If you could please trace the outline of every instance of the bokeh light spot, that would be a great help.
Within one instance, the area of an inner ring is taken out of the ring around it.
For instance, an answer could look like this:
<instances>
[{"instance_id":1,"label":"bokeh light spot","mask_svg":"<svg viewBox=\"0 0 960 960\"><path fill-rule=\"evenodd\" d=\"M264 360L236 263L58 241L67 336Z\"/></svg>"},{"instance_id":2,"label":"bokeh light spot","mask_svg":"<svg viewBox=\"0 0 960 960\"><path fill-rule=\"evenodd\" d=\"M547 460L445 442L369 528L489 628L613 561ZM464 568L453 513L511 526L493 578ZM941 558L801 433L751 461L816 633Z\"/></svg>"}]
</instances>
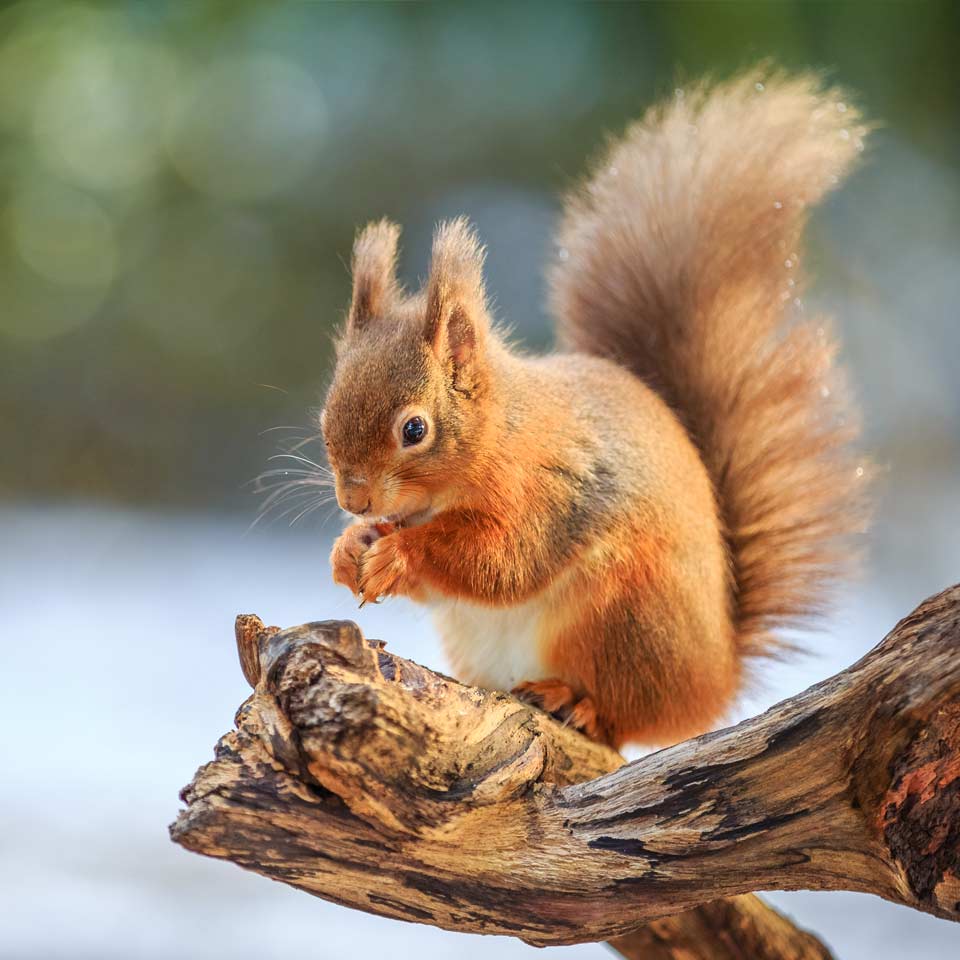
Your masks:
<instances>
[{"instance_id":1,"label":"bokeh light spot","mask_svg":"<svg viewBox=\"0 0 960 960\"><path fill-rule=\"evenodd\" d=\"M109 52L97 47L77 50L51 79L37 104L35 131L39 152L50 165L78 183L104 189L123 188L155 172L161 159L162 120L176 73L172 60L158 48L132 44Z\"/></svg>"},{"instance_id":2,"label":"bokeh light spot","mask_svg":"<svg viewBox=\"0 0 960 960\"><path fill-rule=\"evenodd\" d=\"M251 218L218 216L204 205L174 211L162 222L148 227L146 235L132 240L140 250L141 262L125 281L122 300L125 310L169 349L189 357L219 357L227 366L254 329L275 311L279 293L274 242L269 230Z\"/></svg>"},{"instance_id":3,"label":"bokeh light spot","mask_svg":"<svg viewBox=\"0 0 960 960\"><path fill-rule=\"evenodd\" d=\"M181 102L169 130L168 147L171 160L184 178L196 189L217 198L229 200L255 200L289 189L306 176L314 164L326 126L327 112L318 86L306 72L288 60L267 56L224 59L199 75Z\"/></svg>"},{"instance_id":4,"label":"bokeh light spot","mask_svg":"<svg viewBox=\"0 0 960 960\"><path fill-rule=\"evenodd\" d=\"M113 279L116 262L116 246L112 222L98 203L88 195L52 181L33 180L24 188L15 192L8 213L9 228L13 244L23 262L39 275L54 283L96 289L109 287Z\"/></svg>"},{"instance_id":5,"label":"bokeh light spot","mask_svg":"<svg viewBox=\"0 0 960 960\"><path fill-rule=\"evenodd\" d=\"M15 262L0 265L0 288L3 292L3 308L0 312L0 340L5 337L27 342L46 341L59 337L83 325L95 315L103 302L106 292L105 288L66 286L47 281L25 266Z\"/></svg>"}]
</instances>

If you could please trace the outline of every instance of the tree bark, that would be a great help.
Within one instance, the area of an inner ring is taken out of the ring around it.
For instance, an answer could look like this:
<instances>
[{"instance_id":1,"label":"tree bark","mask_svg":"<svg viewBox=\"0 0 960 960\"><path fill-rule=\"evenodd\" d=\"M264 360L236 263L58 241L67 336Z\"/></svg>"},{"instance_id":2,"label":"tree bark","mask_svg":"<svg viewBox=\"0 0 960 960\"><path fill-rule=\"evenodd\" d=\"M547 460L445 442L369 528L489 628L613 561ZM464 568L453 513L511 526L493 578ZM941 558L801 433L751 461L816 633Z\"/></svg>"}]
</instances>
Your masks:
<instances>
[{"instance_id":1,"label":"tree bark","mask_svg":"<svg viewBox=\"0 0 960 960\"><path fill-rule=\"evenodd\" d=\"M609 945L629 960L830 960L831 953L814 935L798 928L763 901L750 893L725 900L719 900L670 916L649 922L632 933L610 940Z\"/></svg>"},{"instance_id":2,"label":"tree bark","mask_svg":"<svg viewBox=\"0 0 960 960\"><path fill-rule=\"evenodd\" d=\"M611 939L629 957L827 957L825 948L745 892L767 889L858 890L951 919L960 919L960 586L929 599L854 666L743 724L699 737L622 767L620 757L507 695L465 686L387 652L350 623L327 621L278 632L253 618L237 619L241 663L255 691L237 713L237 728L219 741L215 757L182 793L187 806L171 829L175 840L191 850L227 859L330 900L379 914L464 931L509 934L540 945Z\"/></svg>"}]
</instances>

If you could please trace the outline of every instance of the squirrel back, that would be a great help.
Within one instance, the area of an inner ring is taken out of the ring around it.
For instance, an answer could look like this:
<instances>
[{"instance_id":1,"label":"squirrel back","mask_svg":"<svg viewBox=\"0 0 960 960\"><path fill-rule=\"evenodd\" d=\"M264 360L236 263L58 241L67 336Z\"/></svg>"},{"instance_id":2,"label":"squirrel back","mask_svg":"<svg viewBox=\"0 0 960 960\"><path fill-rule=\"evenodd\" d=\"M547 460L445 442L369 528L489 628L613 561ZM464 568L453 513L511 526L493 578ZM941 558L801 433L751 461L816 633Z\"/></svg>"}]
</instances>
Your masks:
<instances>
[{"instance_id":1,"label":"squirrel back","mask_svg":"<svg viewBox=\"0 0 960 960\"><path fill-rule=\"evenodd\" d=\"M623 364L661 394L686 427L698 447L714 485L732 568L735 634L740 655L766 654L777 648L771 630L796 625L825 607L831 585L855 557L851 537L863 527L868 468L850 449L858 429L835 358L838 347L825 318L804 316L801 236L810 208L835 186L857 160L866 131L856 110L836 91L824 91L813 76L742 76L719 86L689 88L652 110L605 153L587 183L568 198L558 240L561 255L551 274L551 296L562 346Z\"/></svg>"}]
</instances>

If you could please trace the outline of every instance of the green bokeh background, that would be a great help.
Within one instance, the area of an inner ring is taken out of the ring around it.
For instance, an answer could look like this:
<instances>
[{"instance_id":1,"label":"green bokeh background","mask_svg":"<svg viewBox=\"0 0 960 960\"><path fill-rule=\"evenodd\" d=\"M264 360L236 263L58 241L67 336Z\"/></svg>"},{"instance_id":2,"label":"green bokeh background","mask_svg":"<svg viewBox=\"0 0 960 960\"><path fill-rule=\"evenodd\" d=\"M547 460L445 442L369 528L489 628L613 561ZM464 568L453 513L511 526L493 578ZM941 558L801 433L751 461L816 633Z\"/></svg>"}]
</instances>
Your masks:
<instances>
[{"instance_id":1,"label":"green bokeh background","mask_svg":"<svg viewBox=\"0 0 960 960\"><path fill-rule=\"evenodd\" d=\"M843 251L822 258L825 283L871 286L881 265L850 271L880 231L896 246L957 241L960 4L954 2L389 5L133 0L125 3L14 3L0 12L0 494L13 498L88 497L144 502L236 505L276 443L267 427L306 425L329 365L329 336L348 295L347 261L355 226L384 213L405 223L404 274L413 282L423 270L432 221L463 210L475 217L490 248L490 282L502 316L535 346L550 341L541 285L557 194L577 176L606 133L619 130L655 97L704 72L722 74L768 57L788 67L822 69L851 90L881 124L868 169L825 215L850 224ZM856 376L867 396L883 387L868 326L845 327ZM918 413L928 458L934 445L954 449L959 402L955 392L930 405L944 416L939 428ZM931 363L960 347L954 320L937 307L925 314L917 336L943 337ZM910 201L917 169L928 172L922 199L940 218L933 224ZM892 433L873 429L881 448Z\"/></svg>"}]
</instances>

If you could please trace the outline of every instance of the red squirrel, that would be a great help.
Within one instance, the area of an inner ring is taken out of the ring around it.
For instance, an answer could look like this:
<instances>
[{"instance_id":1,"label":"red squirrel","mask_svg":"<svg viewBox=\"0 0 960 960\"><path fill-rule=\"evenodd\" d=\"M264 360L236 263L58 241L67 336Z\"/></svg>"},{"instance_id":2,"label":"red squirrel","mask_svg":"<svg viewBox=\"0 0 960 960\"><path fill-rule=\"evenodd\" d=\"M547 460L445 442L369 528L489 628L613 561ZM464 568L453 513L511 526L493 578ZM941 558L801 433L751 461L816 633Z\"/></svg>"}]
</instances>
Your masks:
<instances>
[{"instance_id":1,"label":"red squirrel","mask_svg":"<svg viewBox=\"0 0 960 960\"><path fill-rule=\"evenodd\" d=\"M365 600L402 595L432 607L451 666L462 681L517 692L609 744L671 742L701 732L722 718L743 682L747 658L777 650L776 628L799 625L821 609L834 577L845 572L852 554L851 537L864 522L865 469L851 448L857 429L834 361L838 346L824 319L802 315L799 242L808 211L857 161L865 130L854 108L811 76L751 76L690 89L653 108L602 155L590 178L567 198L549 281L560 351L539 357L518 352L492 322L484 290L482 246L465 219L442 223L435 232L429 275L420 291L405 291L395 277L399 227L385 220L368 225L357 237L352 260L352 296L320 422L340 506L358 518L335 543L331 558L334 579Z\"/></svg>"}]
</instances>

